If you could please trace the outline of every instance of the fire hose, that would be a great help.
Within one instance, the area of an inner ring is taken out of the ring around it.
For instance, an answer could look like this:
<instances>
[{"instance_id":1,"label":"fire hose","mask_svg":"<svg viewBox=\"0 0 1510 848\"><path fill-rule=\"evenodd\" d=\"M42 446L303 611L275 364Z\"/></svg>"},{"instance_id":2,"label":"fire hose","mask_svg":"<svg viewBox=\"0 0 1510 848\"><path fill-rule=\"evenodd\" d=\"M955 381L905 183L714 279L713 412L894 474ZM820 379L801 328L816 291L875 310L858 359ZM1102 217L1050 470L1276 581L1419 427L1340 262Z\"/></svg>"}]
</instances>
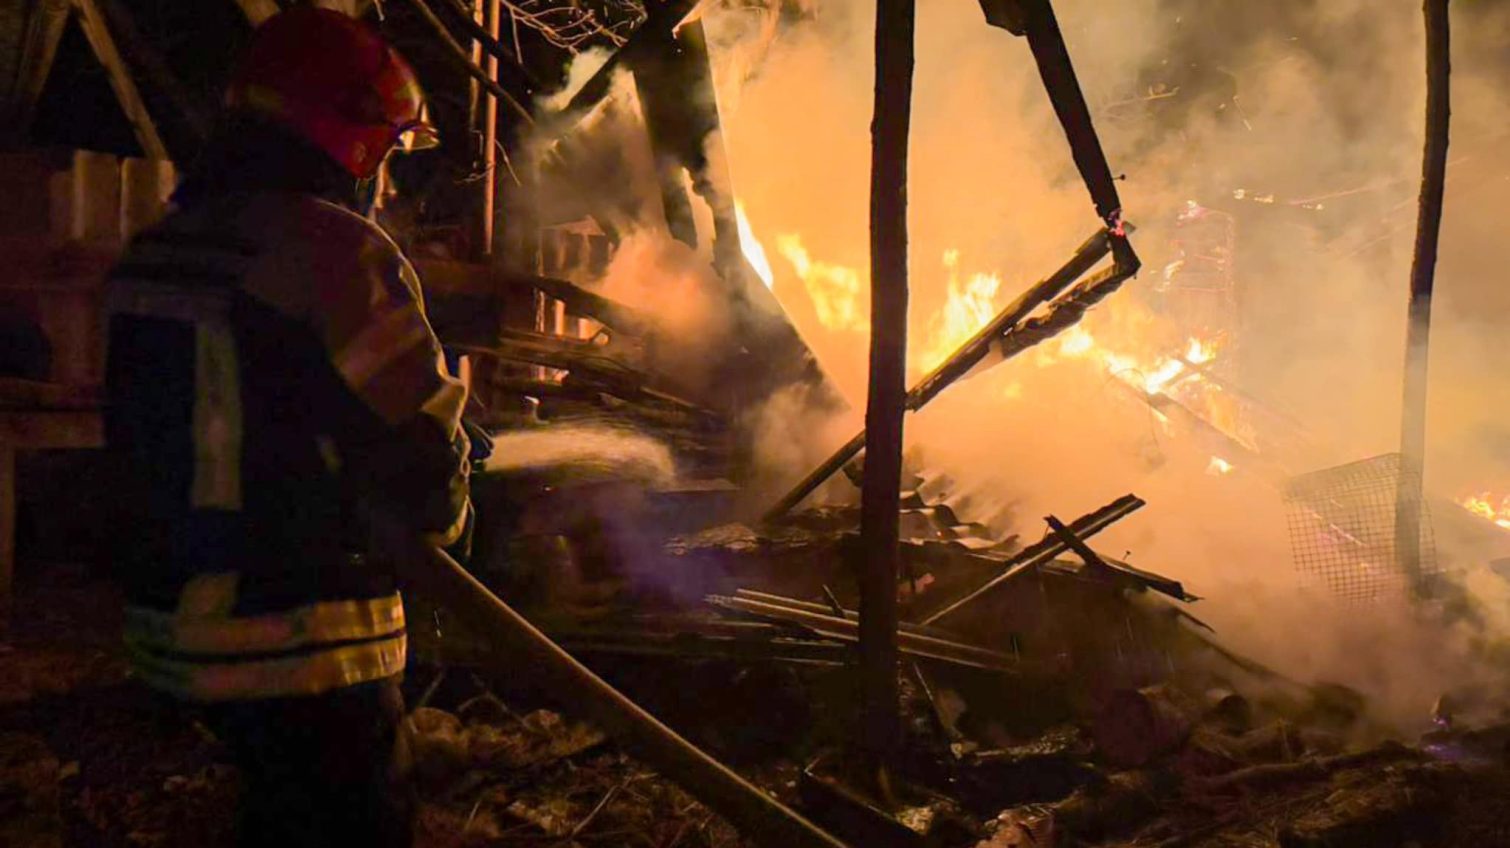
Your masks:
<instances>
[{"instance_id":1,"label":"fire hose","mask_svg":"<svg viewBox=\"0 0 1510 848\"><path fill-rule=\"evenodd\" d=\"M446 552L411 538L398 558L400 575L407 584L447 608L479 633L487 634L509 671L529 673L549 694L599 726L653 768L728 820L733 826L759 844L784 848L845 848L845 844L749 782L677 734L568 654L487 588Z\"/></svg>"}]
</instances>

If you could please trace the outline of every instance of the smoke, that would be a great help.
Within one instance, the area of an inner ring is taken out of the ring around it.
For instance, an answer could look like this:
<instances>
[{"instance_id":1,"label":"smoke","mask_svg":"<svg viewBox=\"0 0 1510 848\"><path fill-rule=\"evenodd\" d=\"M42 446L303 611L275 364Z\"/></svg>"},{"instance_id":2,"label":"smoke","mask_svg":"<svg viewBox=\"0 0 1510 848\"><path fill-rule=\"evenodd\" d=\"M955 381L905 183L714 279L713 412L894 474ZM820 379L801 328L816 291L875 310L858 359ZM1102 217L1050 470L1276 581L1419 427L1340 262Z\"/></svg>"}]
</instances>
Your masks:
<instances>
[{"instance_id":1,"label":"smoke","mask_svg":"<svg viewBox=\"0 0 1510 848\"><path fill-rule=\"evenodd\" d=\"M1242 388L1301 419L1316 437L1283 471L1295 474L1396 449L1406 296L1420 167L1424 83L1422 13L1414 0L1292 0L1271 4L1186 0L1058 1L1056 8L1122 194L1146 271L1086 321L1096 341L1143 363L1155 363L1190 332L1188 315L1171 314L1157 289L1164 269L1182 258L1177 218L1190 201L1234 218L1236 300L1221 349ZM1277 474L1223 451L1232 473L1210 473L1219 446L1155 415L1094 357L1064 357L1052 343L956 387L908 423L908 442L962 484L1009 493L1017 531L1035 538L1047 513L1068 519L1134 490L1151 506L1098 538L1098 548L1182 579L1206 600L1197 611L1235 645L1303 675L1339 678L1375 696L1389 719L1422 716L1438 690L1477 675L1476 650L1501 632L1502 613L1474 628L1442 625L1422 612L1385 604L1347 609L1301 589L1294 575ZM1062 262L1097 224L1024 42L986 26L974 2L920 3L909 182L912 362L919 373L946 345L940 334L968 279L999 277L993 309ZM874 5L864 0L820 0L747 41L713 38L728 158L751 223L771 258L776 296L852 404L864 405L867 340L861 322L824 320L851 313L831 302L837 291L868 309L868 194ZM1510 8L1482 3L1454 5L1454 143L1433 325L1428 490L1444 497L1510 486L1510 394L1504 386L1510 339L1498 329L1510 306L1497 253L1505 231L1498 196L1510 183L1503 42L1510 36ZM789 480L803 473L788 442L778 437L766 459ZM1479 570L1465 583L1481 608L1494 596L1493 580ZM704 16L711 34L739 13L715 5ZM1444 561L1466 564L1454 541L1442 538ZM850 434L841 426L823 434L827 450ZM794 414L773 405L771 433Z\"/></svg>"}]
</instances>

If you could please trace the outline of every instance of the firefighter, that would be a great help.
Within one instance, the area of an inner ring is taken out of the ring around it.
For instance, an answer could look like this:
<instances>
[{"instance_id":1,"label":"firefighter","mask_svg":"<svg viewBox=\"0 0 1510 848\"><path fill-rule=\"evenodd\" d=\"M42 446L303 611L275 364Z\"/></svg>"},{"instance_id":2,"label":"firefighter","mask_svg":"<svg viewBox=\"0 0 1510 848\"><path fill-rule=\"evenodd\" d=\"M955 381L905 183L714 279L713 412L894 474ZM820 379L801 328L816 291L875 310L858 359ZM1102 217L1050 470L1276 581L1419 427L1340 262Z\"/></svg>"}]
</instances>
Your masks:
<instances>
[{"instance_id":1,"label":"firefighter","mask_svg":"<svg viewBox=\"0 0 1510 848\"><path fill-rule=\"evenodd\" d=\"M204 707L212 728L229 744L245 776L239 835L244 846L410 845L414 806L406 775L400 678L406 655L404 607L374 534L397 523L455 551L470 532L468 440L460 421L467 390L451 373L426 318L416 274L393 241L362 213L381 162L402 140L434 136L422 120L422 96L413 71L374 31L337 12L296 6L258 28L232 80L220 129L178 190L166 219L132 241L108 285L107 441L131 472L122 496L138 506L125 551L126 643L137 674L148 685Z\"/></svg>"}]
</instances>

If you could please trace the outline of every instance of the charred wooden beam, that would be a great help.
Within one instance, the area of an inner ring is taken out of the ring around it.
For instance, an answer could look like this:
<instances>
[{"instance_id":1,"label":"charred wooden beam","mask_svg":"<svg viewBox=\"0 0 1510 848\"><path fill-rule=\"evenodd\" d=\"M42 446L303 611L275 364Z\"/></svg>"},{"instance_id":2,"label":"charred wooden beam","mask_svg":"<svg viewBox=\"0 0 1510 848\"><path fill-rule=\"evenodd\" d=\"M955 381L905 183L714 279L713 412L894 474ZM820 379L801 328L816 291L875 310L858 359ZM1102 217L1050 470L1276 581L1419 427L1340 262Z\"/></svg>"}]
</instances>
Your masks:
<instances>
[{"instance_id":1,"label":"charred wooden beam","mask_svg":"<svg viewBox=\"0 0 1510 848\"><path fill-rule=\"evenodd\" d=\"M524 84L525 94L532 94L539 84L522 60L514 51L502 42L491 23L487 28L478 23L461 0L446 0L441 5L451 11L453 20L460 24L470 38L484 50L497 60L511 68Z\"/></svg>"},{"instance_id":2,"label":"charred wooden beam","mask_svg":"<svg viewBox=\"0 0 1510 848\"><path fill-rule=\"evenodd\" d=\"M1100 261L1111 249L1111 235L1103 229L1086 240L1063 266L1021 294L932 371L915 384L908 394L907 407L911 412L921 409L948 387L976 369L991 353L1003 334L1014 328L1035 310L1061 293ZM801 480L764 514L763 521L778 520L803 500L864 449L866 444L866 431L862 430Z\"/></svg>"},{"instance_id":3,"label":"charred wooden beam","mask_svg":"<svg viewBox=\"0 0 1510 848\"><path fill-rule=\"evenodd\" d=\"M840 618L856 622L860 621L858 611L845 608L838 604L836 598L828 604L820 604L754 590L737 589L734 597L761 603ZM898 630L905 633L913 633L947 640L954 637L944 631L909 622L899 622Z\"/></svg>"},{"instance_id":4,"label":"charred wooden beam","mask_svg":"<svg viewBox=\"0 0 1510 848\"><path fill-rule=\"evenodd\" d=\"M1108 570L1109 566L1072 530L1052 514L1045 517L1045 521L1051 529L1054 536L1058 538L1060 542L1082 559L1087 566L1104 570Z\"/></svg>"},{"instance_id":5,"label":"charred wooden beam","mask_svg":"<svg viewBox=\"0 0 1510 848\"><path fill-rule=\"evenodd\" d=\"M1044 518L1055 537L1099 575L1120 575L1131 580L1141 587L1148 587L1181 601L1199 600L1186 593L1181 583L1134 567L1118 560L1103 557L1090 548L1074 531L1052 514Z\"/></svg>"},{"instance_id":6,"label":"charred wooden beam","mask_svg":"<svg viewBox=\"0 0 1510 848\"><path fill-rule=\"evenodd\" d=\"M1052 303L1044 314L1027 319L1002 336L997 347L997 352L1002 362L1025 350L1049 339L1079 322L1086 312L1117 291L1140 267L1137 258L1128 252L1129 264L1124 266L1121 262L1086 279ZM1118 242L1114 237L1112 241L1114 252Z\"/></svg>"},{"instance_id":7,"label":"charred wooden beam","mask_svg":"<svg viewBox=\"0 0 1510 848\"><path fill-rule=\"evenodd\" d=\"M857 569L860 588L860 686L863 705L862 744L878 766L886 763L895 752L901 729L898 673L898 582L901 571L899 512L904 421L907 400L906 359L908 296L907 238L907 177L914 60L915 0L879 0L876 13L875 74L870 201L871 309L868 401L865 420L870 454L862 480L860 555Z\"/></svg>"},{"instance_id":8,"label":"charred wooden beam","mask_svg":"<svg viewBox=\"0 0 1510 848\"><path fill-rule=\"evenodd\" d=\"M147 158L167 160L170 156L156 125L146 107L135 80L122 56L107 20L96 0L71 0L80 24L95 56L104 68L122 110L132 127L138 142Z\"/></svg>"},{"instance_id":9,"label":"charred wooden beam","mask_svg":"<svg viewBox=\"0 0 1510 848\"><path fill-rule=\"evenodd\" d=\"M473 62L468 52L455 38L445 24L430 7L425 0L409 0L410 4L431 28L453 62L475 80L483 90L504 103L528 126L535 122L532 113L510 93L489 76L486 71Z\"/></svg>"},{"instance_id":10,"label":"charred wooden beam","mask_svg":"<svg viewBox=\"0 0 1510 848\"><path fill-rule=\"evenodd\" d=\"M863 624L863 610L859 621L780 603L769 603L745 597L712 595L704 600L715 607L751 615L762 620L795 624L820 636L850 642L858 642ZM897 632L897 642L900 653L910 656L939 661L966 667L1014 674L1022 668L1016 658L990 649L909 629Z\"/></svg>"},{"instance_id":11,"label":"charred wooden beam","mask_svg":"<svg viewBox=\"0 0 1510 848\"><path fill-rule=\"evenodd\" d=\"M1070 147L1073 159L1091 196L1098 215L1114 233L1121 234L1120 225L1122 209L1115 182L1101 145L1050 0L1016 0L1012 2L993 1L982 5L987 8L988 21L1026 35L1043 83ZM1124 264L1127 259L1121 251L1132 252L1124 239L1117 247L1120 259ZM1002 6L1003 14L993 21L990 6Z\"/></svg>"},{"instance_id":12,"label":"charred wooden beam","mask_svg":"<svg viewBox=\"0 0 1510 848\"><path fill-rule=\"evenodd\" d=\"M750 632L733 629L702 632L705 628L667 632L660 629L638 628L585 628L575 629L549 628L546 634L572 654L657 657L682 660L720 659L741 662L773 662L823 666L843 666L852 659L853 647L835 640L794 638L787 627L759 623L725 622Z\"/></svg>"},{"instance_id":13,"label":"charred wooden beam","mask_svg":"<svg viewBox=\"0 0 1510 848\"><path fill-rule=\"evenodd\" d=\"M925 618L921 624L933 625L967 607L982 597L995 591L1021 574L1044 565L1069 549L1058 537L1050 536L1028 547L1004 563L1002 572L968 594ZM1093 512L1078 518L1068 526L1080 539L1090 538L1145 505L1144 501L1130 493Z\"/></svg>"},{"instance_id":14,"label":"charred wooden beam","mask_svg":"<svg viewBox=\"0 0 1510 848\"><path fill-rule=\"evenodd\" d=\"M594 74L573 97L562 112L571 115L582 115L589 111L607 96L611 88L613 75L629 60L655 49L654 42L669 35L696 8L697 0L666 0L660 3L647 3L647 17L629 37L628 41Z\"/></svg>"},{"instance_id":15,"label":"charred wooden beam","mask_svg":"<svg viewBox=\"0 0 1510 848\"><path fill-rule=\"evenodd\" d=\"M1428 383L1428 360L1431 307L1446 176L1450 120L1450 65L1449 0L1424 0L1427 64L1426 131L1416 239L1411 273L1401 426L1401 466L1396 497L1395 548L1400 566L1418 594L1425 592L1421 556L1421 523L1426 437L1426 406Z\"/></svg>"}]
</instances>

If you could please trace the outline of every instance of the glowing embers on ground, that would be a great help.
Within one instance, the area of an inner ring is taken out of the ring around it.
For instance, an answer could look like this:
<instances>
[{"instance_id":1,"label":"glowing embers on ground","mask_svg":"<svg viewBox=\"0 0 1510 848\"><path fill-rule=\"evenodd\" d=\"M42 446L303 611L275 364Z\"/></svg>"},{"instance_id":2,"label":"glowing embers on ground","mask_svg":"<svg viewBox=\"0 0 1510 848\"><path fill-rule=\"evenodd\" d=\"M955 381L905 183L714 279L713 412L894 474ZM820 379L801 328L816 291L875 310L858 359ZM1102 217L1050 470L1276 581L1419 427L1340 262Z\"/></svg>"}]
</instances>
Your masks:
<instances>
[{"instance_id":1,"label":"glowing embers on ground","mask_svg":"<svg viewBox=\"0 0 1510 848\"><path fill-rule=\"evenodd\" d=\"M1458 503L1470 512L1505 529L1510 531L1510 495L1496 496L1488 492L1484 492L1477 495L1471 495L1460 499Z\"/></svg>"},{"instance_id":2,"label":"glowing embers on ground","mask_svg":"<svg viewBox=\"0 0 1510 848\"><path fill-rule=\"evenodd\" d=\"M774 274L768 258L763 246L755 235L749 221L743 203L736 201L735 206L738 234L743 255L767 289L772 289L774 284Z\"/></svg>"}]
</instances>

